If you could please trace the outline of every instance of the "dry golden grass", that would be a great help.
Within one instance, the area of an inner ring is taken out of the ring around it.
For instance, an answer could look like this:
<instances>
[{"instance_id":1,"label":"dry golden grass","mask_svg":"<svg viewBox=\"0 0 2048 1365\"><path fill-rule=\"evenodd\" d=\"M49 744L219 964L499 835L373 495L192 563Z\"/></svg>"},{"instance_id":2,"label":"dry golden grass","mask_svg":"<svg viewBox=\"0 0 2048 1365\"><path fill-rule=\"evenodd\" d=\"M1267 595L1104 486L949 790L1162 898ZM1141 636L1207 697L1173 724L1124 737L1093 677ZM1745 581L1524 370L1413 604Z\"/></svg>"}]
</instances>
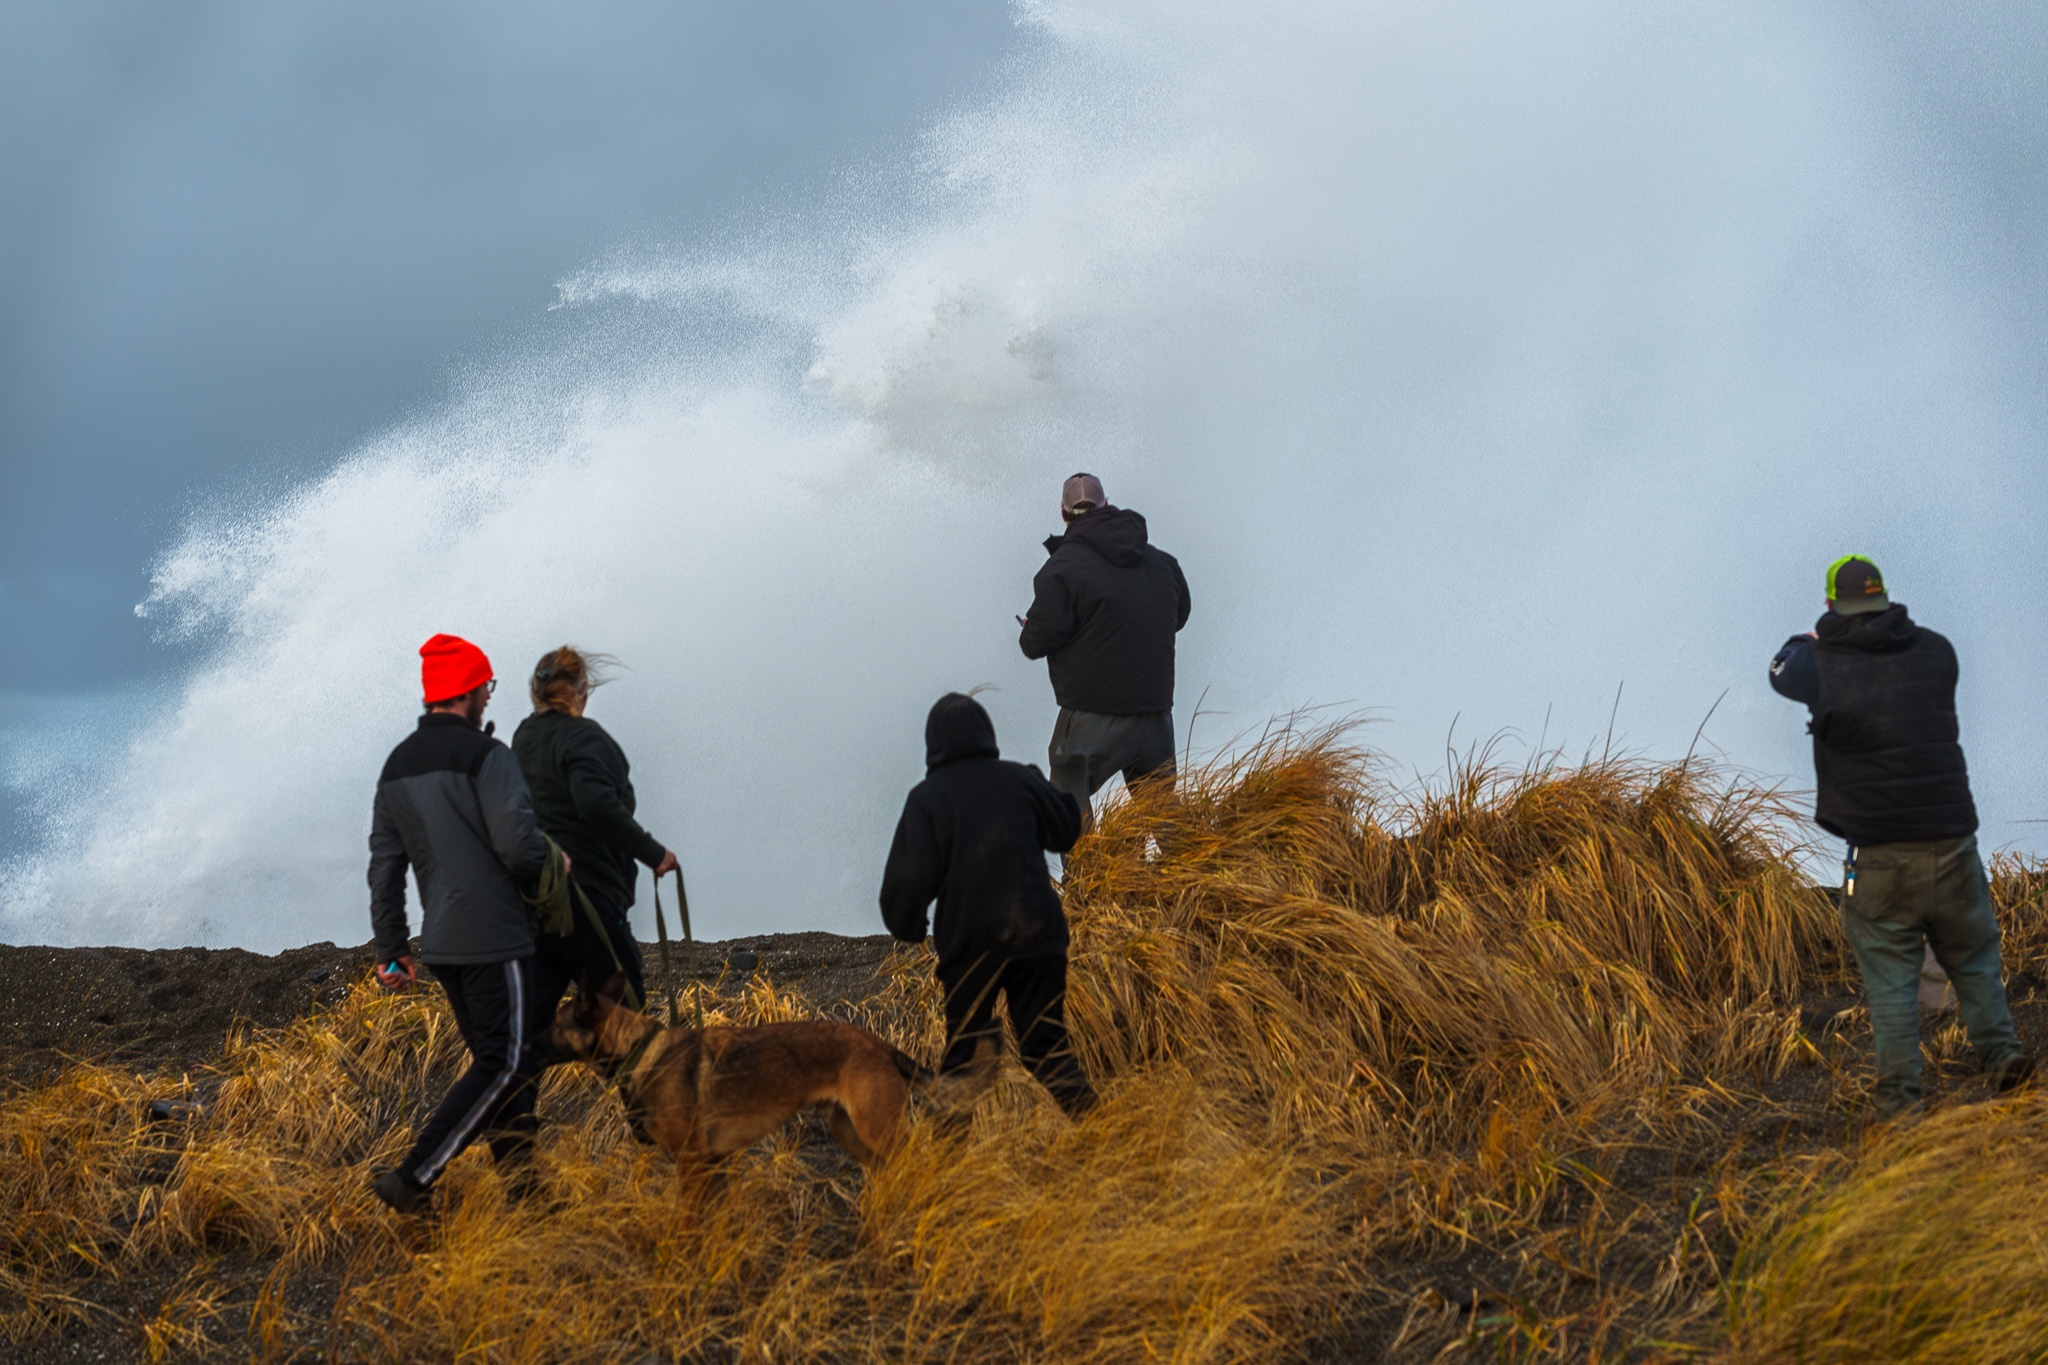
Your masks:
<instances>
[{"instance_id":1,"label":"dry golden grass","mask_svg":"<svg viewBox=\"0 0 2048 1365\"><path fill-rule=\"evenodd\" d=\"M1731 1306L1733 1360L1765 1362L2039 1362L2048 1356L2048 1150L2048 1099L2033 1089L2010 1099L1942 1112L1902 1131L1886 1132L1865 1153L1818 1162L1745 1256Z\"/></svg>"},{"instance_id":2,"label":"dry golden grass","mask_svg":"<svg viewBox=\"0 0 2048 1365\"><path fill-rule=\"evenodd\" d=\"M1341 1348L1407 1360L1472 1350L1500 1358L1664 1358L1711 1346L1732 1320L1752 1358L1769 1359L1791 1306L1852 1266L1819 1234L1847 1160L1750 1148L1749 1119L1796 1120L1798 1104L1762 1093L1807 1076L1807 1108L1847 1122L1859 1081L1854 1049L1801 1030L1800 993L1845 981L1828 905L1803 885L1775 798L1705 770L1616 762L1531 772L1463 771L1447 789L1400 794L1338 732L1276 739L1243 760L1113 804L1069 864L1067 904L1075 930L1069 1016L1104 1105L1078 1126L1012 1072L961 1132L922 1123L886 1168L866 1176L802 1128L760 1146L711 1182L689 1182L627 1134L612 1097L580 1069L557 1069L544 1086L543 1196L512 1205L481 1150L450 1168L435 1221L395 1218L366 1194L367 1171L398 1157L411 1118L460 1057L451 1021L432 996L384 997L366 982L326 1015L234 1041L209 1075L145 1078L89 1065L0 1105L0 1339L26 1345L71 1319L120 1330L144 1358L637 1361L645 1357L761 1361L1234 1361L1324 1357ZM927 1059L940 1042L928 954L902 951L862 1020ZM714 1022L796 1017L814 1006L761 980L702 1000ZM2000 898L2014 938L2040 931L2040 902L2013 891L2039 870L2002 867ZM145 1099L188 1090L207 1094L206 1119L190 1126L145 1124ZM1978 1128L2024 1111L1983 1105L1957 1116L1945 1159L1960 1160ZM1742 1310L1732 1319L1722 1277L1747 1244ZM1923 1148L1878 1147L1870 1161L1927 1161ZM1663 1153L1667 1179L1635 1170L1645 1152Z\"/></svg>"}]
</instances>

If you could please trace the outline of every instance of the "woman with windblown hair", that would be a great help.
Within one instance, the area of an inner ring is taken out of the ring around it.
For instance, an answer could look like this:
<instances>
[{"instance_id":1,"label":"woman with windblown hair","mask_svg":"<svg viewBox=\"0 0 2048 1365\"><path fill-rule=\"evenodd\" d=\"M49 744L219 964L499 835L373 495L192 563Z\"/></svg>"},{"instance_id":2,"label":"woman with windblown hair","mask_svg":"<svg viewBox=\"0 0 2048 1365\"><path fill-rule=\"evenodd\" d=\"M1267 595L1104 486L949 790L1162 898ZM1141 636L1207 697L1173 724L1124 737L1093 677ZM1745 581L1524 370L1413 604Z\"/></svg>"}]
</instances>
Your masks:
<instances>
[{"instance_id":1,"label":"woman with windblown hair","mask_svg":"<svg viewBox=\"0 0 2048 1365\"><path fill-rule=\"evenodd\" d=\"M519 725L511 746L526 779L540 828L571 858L574 881L595 909L598 924L577 904L566 969L599 985L620 969L627 973L636 1007L645 1000L643 965L628 917L637 878L636 860L649 866L658 877L677 869L678 859L637 823L628 762L619 745L598 723L584 714L591 689L606 680L600 671L611 660L564 645L541 656L528 683L535 712Z\"/></svg>"}]
</instances>

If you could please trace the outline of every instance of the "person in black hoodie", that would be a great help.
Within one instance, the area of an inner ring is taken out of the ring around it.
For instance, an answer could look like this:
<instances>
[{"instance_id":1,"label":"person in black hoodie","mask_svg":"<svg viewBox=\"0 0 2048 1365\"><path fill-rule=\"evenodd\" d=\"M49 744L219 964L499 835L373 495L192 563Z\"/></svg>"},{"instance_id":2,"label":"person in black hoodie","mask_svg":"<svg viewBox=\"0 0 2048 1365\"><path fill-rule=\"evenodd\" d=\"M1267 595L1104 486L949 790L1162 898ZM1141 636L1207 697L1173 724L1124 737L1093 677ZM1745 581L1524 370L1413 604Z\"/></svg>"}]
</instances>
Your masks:
<instances>
[{"instance_id":1,"label":"person in black hoodie","mask_svg":"<svg viewBox=\"0 0 2048 1365\"><path fill-rule=\"evenodd\" d=\"M1049 751L1051 782L1074 795L1086 825L1092 821L1092 797L1112 774L1121 772L1128 783L1146 779L1172 781L1175 771L1172 715L1176 636L1189 619L1191 596L1176 558L1148 542L1146 521L1139 513L1107 504L1101 483L1093 474L1077 473L1064 482L1061 510L1068 531L1044 542L1050 558L1034 577L1034 601L1021 622L1020 646L1028 659L1046 659L1059 713Z\"/></svg>"},{"instance_id":2,"label":"person in black hoodie","mask_svg":"<svg viewBox=\"0 0 2048 1365\"><path fill-rule=\"evenodd\" d=\"M566 644L541 656L528 683L534 710L517 728L511 746L530 790L540 827L573 862L573 878L597 912L598 925L578 906L564 964L568 976L602 983L621 970L628 979L635 1008L645 1001L643 960L627 914L635 899L637 862L647 864L658 878L677 869L677 857L637 823L635 794L626 757L617 742L598 723L584 714L591 689L603 680L593 674L593 658Z\"/></svg>"},{"instance_id":3,"label":"person in black hoodie","mask_svg":"<svg viewBox=\"0 0 2048 1365\"><path fill-rule=\"evenodd\" d=\"M1081 830L1080 809L1070 793L1055 790L1034 766L1001 760L992 721L979 702L954 692L934 703L926 724L927 777L909 793L895 834L879 895L883 919L895 939L916 944L926 938L928 908L937 900L932 926L949 1039L939 1070L942 1076L968 1070L999 1041L994 998L1002 993L1023 1063L1072 1117L1094 1105L1095 1092L1068 1047L1064 1017L1068 932L1060 898L1043 855L1070 849Z\"/></svg>"},{"instance_id":4,"label":"person in black hoodie","mask_svg":"<svg viewBox=\"0 0 2048 1365\"><path fill-rule=\"evenodd\" d=\"M2033 1072L2009 1012L2001 978L2000 936L1975 835L1978 824L1954 708L1959 663L1948 639L1911 621L1905 606L1891 602L1876 564L1857 555L1830 564L1826 577L1827 610L1812 633L1788 639L1770 664L1773 689L1809 707L1817 785L1816 822L1847 842L1840 915L1865 983L1877 1057L1876 1103L1886 1116L1919 1108L1922 1101L1918 990L1927 949L1947 972L1979 1063L2001 1091L2016 1086Z\"/></svg>"}]
</instances>

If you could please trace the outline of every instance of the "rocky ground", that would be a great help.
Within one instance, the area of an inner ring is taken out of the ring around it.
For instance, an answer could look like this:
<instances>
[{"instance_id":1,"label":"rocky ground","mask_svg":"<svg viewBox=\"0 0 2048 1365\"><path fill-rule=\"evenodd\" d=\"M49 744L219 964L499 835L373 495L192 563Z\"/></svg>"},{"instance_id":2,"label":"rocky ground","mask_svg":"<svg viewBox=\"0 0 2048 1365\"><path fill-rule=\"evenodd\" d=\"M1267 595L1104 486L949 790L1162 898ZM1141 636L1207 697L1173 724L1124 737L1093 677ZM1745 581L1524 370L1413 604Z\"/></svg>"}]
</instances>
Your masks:
<instances>
[{"instance_id":1,"label":"rocky ground","mask_svg":"<svg viewBox=\"0 0 2048 1365\"><path fill-rule=\"evenodd\" d=\"M35 1082L74 1060L130 1061L140 1069L163 1070L211 1059L237 1021L272 1028L338 999L372 964L371 945L343 947L321 942L272 956L236 949L59 948L0 945L0 1087L11 1089ZM824 1004L863 999L878 986L876 971L892 943L887 936L852 938L820 932L762 936L696 945L696 975L706 979L758 970ZM658 988L660 960L656 944L644 946L651 988ZM687 972L685 949L671 945L677 975Z\"/></svg>"}]
</instances>

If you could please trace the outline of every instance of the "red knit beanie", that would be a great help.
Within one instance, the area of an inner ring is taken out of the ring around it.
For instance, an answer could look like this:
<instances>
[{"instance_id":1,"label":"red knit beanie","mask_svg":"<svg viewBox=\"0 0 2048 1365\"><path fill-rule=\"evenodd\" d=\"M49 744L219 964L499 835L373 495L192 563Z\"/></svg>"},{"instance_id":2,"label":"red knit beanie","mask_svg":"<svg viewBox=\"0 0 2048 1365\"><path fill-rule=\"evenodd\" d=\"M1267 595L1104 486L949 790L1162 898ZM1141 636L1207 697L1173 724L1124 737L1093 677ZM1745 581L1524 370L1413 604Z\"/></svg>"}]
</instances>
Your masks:
<instances>
[{"instance_id":1,"label":"red knit beanie","mask_svg":"<svg viewBox=\"0 0 2048 1365\"><path fill-rule=\"evenodd\" d=\"M461 697L493 678L492 666L483 651L466 640L447 634L436 634L420 647L423 703L431 705Z\"/></svg>"}]
</instances>

